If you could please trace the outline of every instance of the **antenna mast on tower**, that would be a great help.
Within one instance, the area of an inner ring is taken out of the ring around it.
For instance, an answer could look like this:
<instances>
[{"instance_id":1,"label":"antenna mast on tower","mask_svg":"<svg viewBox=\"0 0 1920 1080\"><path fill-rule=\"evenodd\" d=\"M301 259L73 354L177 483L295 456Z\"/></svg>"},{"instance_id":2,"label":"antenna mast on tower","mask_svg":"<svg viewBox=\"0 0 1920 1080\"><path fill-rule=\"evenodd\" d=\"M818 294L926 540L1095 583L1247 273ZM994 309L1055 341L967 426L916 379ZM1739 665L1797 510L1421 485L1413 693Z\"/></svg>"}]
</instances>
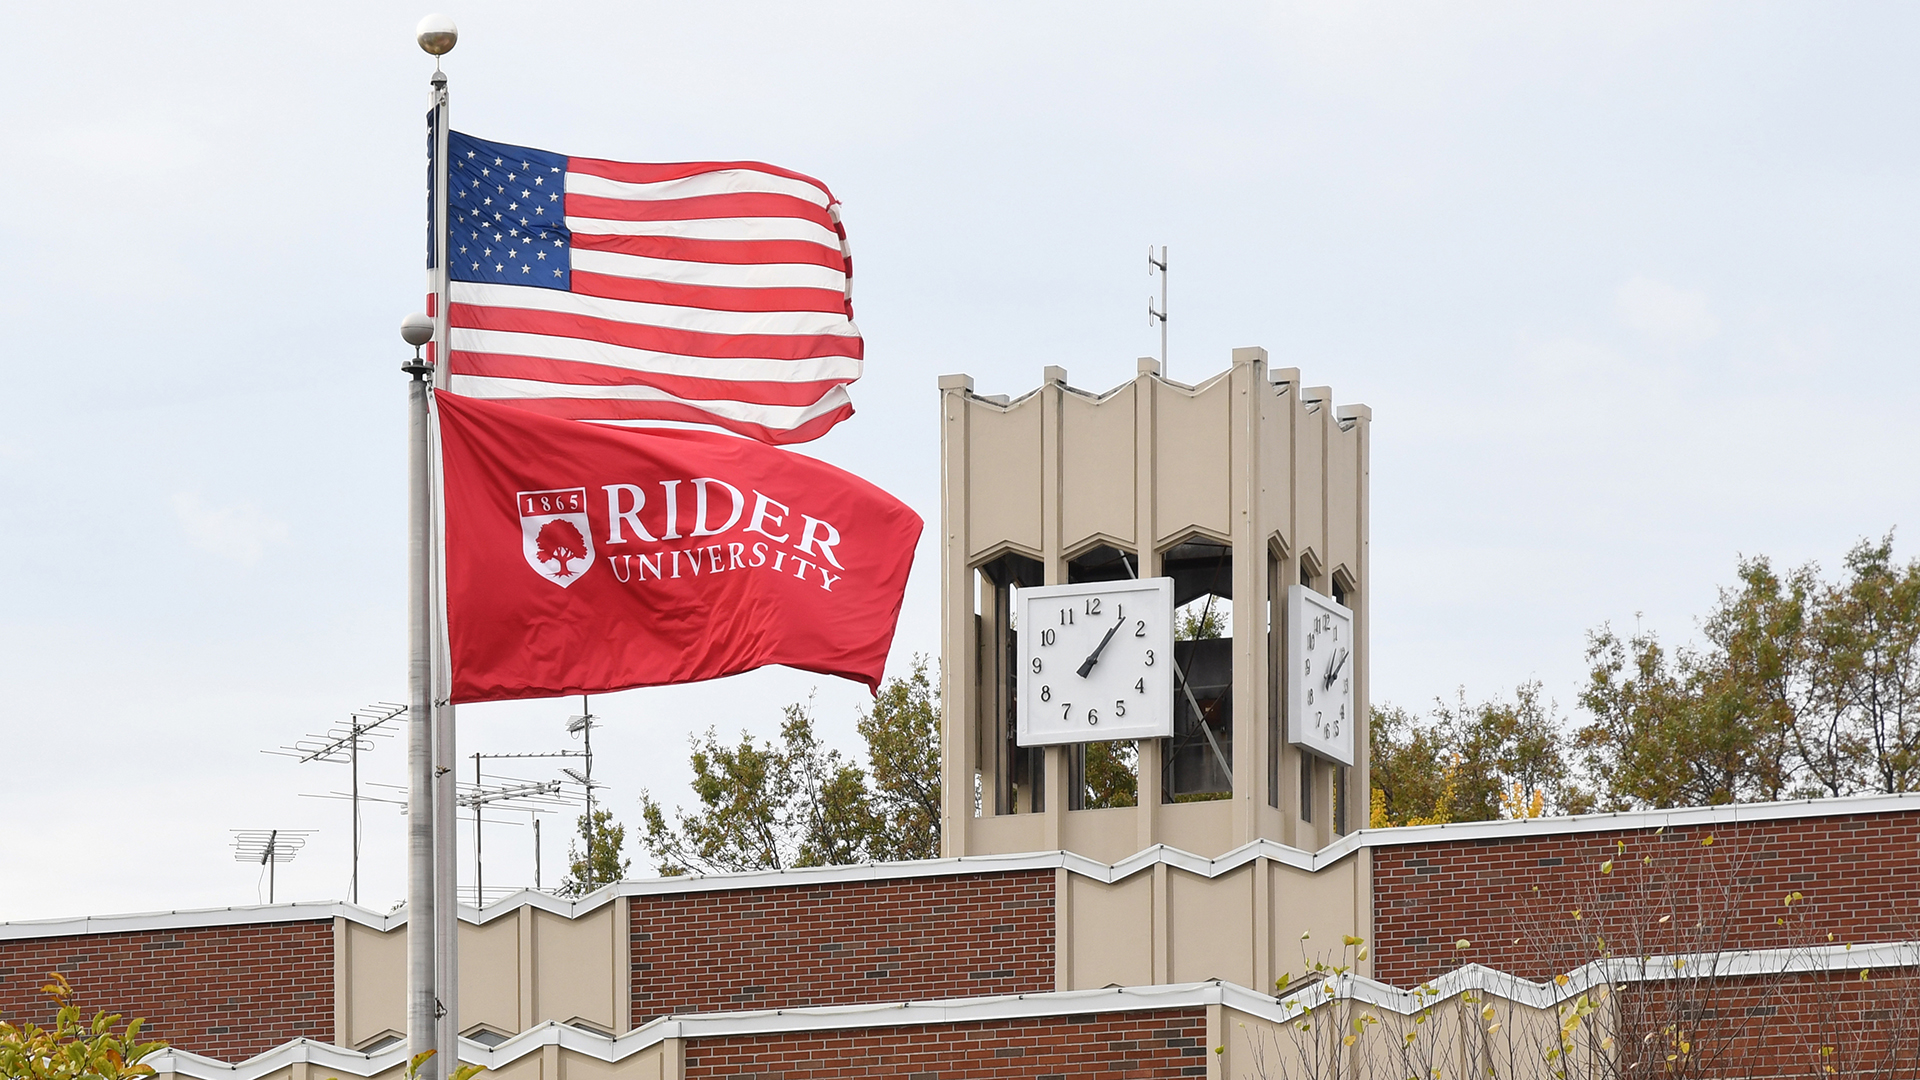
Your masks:
<instances>
[{"instance_id":1,"label":"antenna mast on tower","mask_svg":"<svg viewBox=\"0 0 1920 1080\"><path fill-rule=\"evenodd\" d=\"M1157 320L1161 333L1160 365L1162 378L1167 375L1168 365L1167 345L1168 337L1167 323L1168 319L1168 247L1161 245L1158 260L1154 256L1152 244L1148 252L1149 272L1150 276L1157 270L1160 276L1161 292L1159 307L1156 311L1151 295L1148 300L1149 324L1150 328Z\"/></svg>"}]
</instances>

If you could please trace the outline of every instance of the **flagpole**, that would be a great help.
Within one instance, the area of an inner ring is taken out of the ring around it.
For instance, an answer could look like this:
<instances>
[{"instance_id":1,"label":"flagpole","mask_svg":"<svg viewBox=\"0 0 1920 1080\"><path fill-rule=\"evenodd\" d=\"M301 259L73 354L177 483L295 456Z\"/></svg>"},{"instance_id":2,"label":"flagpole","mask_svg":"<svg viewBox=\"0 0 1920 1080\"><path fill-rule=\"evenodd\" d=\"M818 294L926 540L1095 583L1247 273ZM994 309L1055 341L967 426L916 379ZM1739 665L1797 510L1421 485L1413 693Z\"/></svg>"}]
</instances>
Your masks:
<instances>
[{"instance_id":1,"label":"flagpole","mask_svg":"<svg viewBox=\"0 0 1920 1080\"><path fill-rule=\"evenodd\" d=\"M428 502L423 515L428 523L432 649L434 769L435 947L435 976L440 1005L436 1060L443 1063L439 1075L448 1077L458 1065L459 1005L457 834L457 741L454 706L447 700L447 688L441 681L445 671L440 602L443 570L431 471ZM433 86L435 103L434 209L439 257L431 271L435 330L435 368L432 385L445 388L449 377L448 283L450 99L444 74L436 70ZM435 464L429 443L429 470Z\"/></svg>"},{"instance_id":2,"label":"flagpole","mask_svg":"<svg viewBox=\"0 0 1920 1080\"><path fill-rule=\"evenodd\" d=\"M428 561L428 524L424 511L428 503L428 364L418 357L402 368L412 376L408 386L408 619L409 747L407 923L408 968L407 1007L409 1058L436 1049L438 999L435 984L435 883L433 791L433 729L431 699L431 604ZM420 1072L421 1080L437 1080L441 1074L431 1058Z\"/></svg>"},{"instance_id":3,"label":"flagpole","mask_svg":"<svg viewBox=\"0 0 1920 1080\"><path fill-rule=\"evenodd\" d=\"M410 1058L433 1050L420 1069L419 1080L442 1080L458 1068L457 887L452 815L456 780L451 767L455 750L451 706L443 706L435 646L440 622L433 497L431 389L444 382L447 352L448 141L450 114L447 80L437 61L457 43L457 28L444 15L428 15L417 26L416 39L422 49L437 58L430 91L432 152L427 324L429 352L424 363L417 357L409 368L409 695L408 1036Z\"/></svg>"}]
</instances>

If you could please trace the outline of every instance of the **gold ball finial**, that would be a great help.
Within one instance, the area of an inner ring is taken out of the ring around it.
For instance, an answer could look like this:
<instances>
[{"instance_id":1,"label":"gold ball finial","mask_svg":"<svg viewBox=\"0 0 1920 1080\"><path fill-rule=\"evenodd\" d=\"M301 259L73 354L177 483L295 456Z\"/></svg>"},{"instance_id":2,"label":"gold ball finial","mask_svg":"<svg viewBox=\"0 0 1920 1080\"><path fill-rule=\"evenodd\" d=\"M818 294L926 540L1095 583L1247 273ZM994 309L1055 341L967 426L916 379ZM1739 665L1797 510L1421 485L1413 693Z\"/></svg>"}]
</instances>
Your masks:
<instances>
[{"instance_id":1,"label":"gold ball finial","mask_svg":"<svg viewBox=\"0 0 1920 1080\"><path fill-rule=\"evenodd\" d=\"M429 54L438 57L445 55L453 49L458 39L458 29L450 16L435 13L421 19L416 28L416 39L420 47Z\"/></svg>"}]
</instances>

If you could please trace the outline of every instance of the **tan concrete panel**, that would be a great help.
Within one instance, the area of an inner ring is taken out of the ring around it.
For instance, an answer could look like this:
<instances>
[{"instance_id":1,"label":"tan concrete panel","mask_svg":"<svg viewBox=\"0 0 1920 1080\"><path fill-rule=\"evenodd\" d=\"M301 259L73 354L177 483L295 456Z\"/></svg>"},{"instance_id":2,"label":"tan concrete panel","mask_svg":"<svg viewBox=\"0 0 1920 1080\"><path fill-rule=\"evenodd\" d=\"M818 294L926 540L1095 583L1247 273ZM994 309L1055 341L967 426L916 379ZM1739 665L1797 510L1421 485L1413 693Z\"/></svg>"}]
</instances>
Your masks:
<instances>
[{"instance_id":1,"label":"tan concrete panel","mask_svg":"<svg viewBox=\"0 0 1920 1080\"><path fill-rule=\"evenodd\" d=\"M1062 841L1065 849L1111 864L1135 853L1138 849L1134 831L1137 811L1133 806L1070 811L1063 825Z\"/></svg>"},{"instance_id":2,"label":"tan concrete panel","mask_svg":"<svg viewBox=\"0 0 1920 1080\"><path fill-rule=\"evenodd\" d=\"M1280 974L1291 973L1297 978L1305 974L1305 965L1316 959L1332 965L1352 962L1341 940L1346 935L1360 936L1365 931L1355 921L1358 858L1350 857L1314 873L1274 863L1273 897L1276 953L1273 970Z\"/></svg>"},{"instance_id":3,"label":"tan concrete panel","mask_svg":"<svg viewBox=\"0 0 1920 1080\"><path fill-rule=\"evenodd\" d=\"M1360 570L1358 537L1359 447L1359 428L1343 431L1336 425L1330 425L1327 456L1328 486L1327 507L1328 569L1343 563L1356 578Z\"/></svg>"},{"instance_id":4,"label":"tan concrete panel","mask_svg":"<svg viewBox=\"0 0 1920 1080\"><path fill-rule=\"evenodd\" d=\"M586 1055L569 1053L562 1055L562 1080L664 1080L665 1046L658 1044L618 1062L605 1062Z\"/></svg>"},{"instance_id":5,"label":"tan concrete panel","mask_svg":"<svg viewBox=\"0 0 1920 1080\"><path fill-rule=\"evenodd\" d=\"M616 964L614 954L614 905L608 904L574 920L546 912L535 913L534 969L537 980L537 1013L530 1022L553 1020L564 1023L578 1017L612 1032L615 1028L615 974L625 966Z\"/></svg>"},{"instance_id":6,"label":"tan concrete panel","mask_svg":"<svg viewBox=\"0 0 1920 1080\"><path fill-rule=\"evenodd\" d=\"M495 1069L490 1069L484 1074L491 1080L550 1080L542 1076L544 1053L537 1052L526 1055Z\"/></svg>"},{"instance_id":7,"label":"tan concrete panel","mask_svg":"<svg viewBox=\"0 0 1920 1080\"><path fill-rule=\"evenodd\" d=\"M525 1027L519 1014L519 949L518 918L506 917L481 926L462 922L459 927L459 974L460 1030L464 1032L479 1024L487 1024L506 1034L516 1034Z\"/></svg>"},{"instance_id":8,"label":"tan concrete panel","mask_svg":"<svg viewBox=\"0 0 1920 1080\"><path fill-rule=\"evenodd\" d=\"M1283 394L1268 384L1258 396L1262 411L1262 429L1259 441L1261 497L1256 535L1266 537L1278 532L1290 549L1295 543L1291 515L1293 449L1290 422L1295 405L1295 396L1290 392Z\"/></svg>"},{"instance_id":9,"label":"tan concrete panel","mask_svg":"<svg viewBox=\"0 0 1920 1080\"><path fill-rule=\"evenodd\" d=\"M1045 815L1037 812L973 818L971 829L978 851L1007 854L1047 850L1044 841Z\"/></svg>"},{"instance_id":10,"label":"tan concrete panel","mask_svg":"<svg viewBox=\"0 0 1920 1080\"><path fill-rule=\"evenodd\" d=\"M1233 807L1230 799L1202 802L1161 804L1159 819L1159 841L1177 849L1210 858L1216 857L1236 846L1231 831Z\"/></svg>"},{"instance_id":11,"label":"tan concrete panel","mask_svg":"<svg viewBox=\"0 0 1920 1080\"><path fill-rule=\"evenodd\" d=\"M1112 985L1127 986L1149 985L1153 983L1150 944L1152 937L1152 875L1137 874L1112 885L1069 874L1067 909L1072 912L1073 925L1070 931L1071 989L1095 989Z\"/></svg>"},{"instance_id":12,"label":"tan concrete panel","mask_svg":"<svg viewBox=\"0 0 1920 1080\"><path fill-rule=\"evenodd\" d=\"M1171 982L1188 982L1216 978L1248 987L1254 980L1253 936L1255 863L1212 879L1176 870L1169 874L1169 921L1172 961Z\"/></svg>"},{"instance_id":13,"label":"tan concrete panel","mask_svg":"<svg viewBox=\"0 0 1920 1080\"><path fill-rule=\"evenodd\" d=\"M1323 402L1310 411L1296 404L1296 436L1294 446L1295 465L1294 480L1295 526L1299 534L1297 539L1292 538L1295 554L1306 548L1312 548L1326 566L1323 499L1324 481L1323 428L1331 406Z\"/></svg>"},{"instance_id":14,"label":"tan concrete panel","mask_svg":"<svg viewBox=\"0 0 1920 1080\"><path fill-rule=\"evenodd\" d=\"M1232 401L1231 379L1220 377L1195 394L1156 382L1155 541L1164 541L1197 526L1224 536L1230 532L1230 409Z\"/></svg>"},{"instance_id":15,"label":"tan concrete panel","mask_svg":"<svg viewBox=\"0 0 1920 1080\"><path fill-rule=\"evenodd\" d=\"M335 1035L342 1045L351 1046L386 1030L406 1031L406 1002L407 964L405 927L386 933L354 923L348 923L345 936L348 992L347 1030Z\"/></svg>"},{"instance_id":16,"label":"tan concrete panel","mask_svg":"<svg viewBox=\"0 0 1920 1080\"><path fill-rule=\"evenodd\" d=\"M1072 551L1085 539L1100 534L1126 541L1133 539L1135 482L1135 387L1130 384L1099 401L1069 393L1062 397L1062 548Z\"/></svg>"},{"instance_id":17,"label":"tan concrete panel","mask_svg":"<svg viewBox=\"0 0 1920 1080\"><path fill-rule=\"evenodd\" d=\"M971 559L1002 543L1017 543L1037 552L1042 546L1041 511L1041 418L1045 394L1035 394L1008 410L969 398L967 475L969 511L968 534L964 539Z\"/></svg>"}]
</instances>

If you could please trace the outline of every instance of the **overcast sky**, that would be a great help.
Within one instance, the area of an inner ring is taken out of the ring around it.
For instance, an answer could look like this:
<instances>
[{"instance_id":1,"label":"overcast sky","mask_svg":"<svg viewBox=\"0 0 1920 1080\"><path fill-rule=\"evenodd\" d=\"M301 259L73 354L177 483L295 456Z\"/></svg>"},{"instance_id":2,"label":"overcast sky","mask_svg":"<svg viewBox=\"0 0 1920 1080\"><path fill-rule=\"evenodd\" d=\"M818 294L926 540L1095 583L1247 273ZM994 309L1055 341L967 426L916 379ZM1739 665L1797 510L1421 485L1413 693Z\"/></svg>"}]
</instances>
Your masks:
<instances>
[{"instance_id":1,"label":"overcast sky","mask_svg":"<svg viewBox=\"0 0 1920 1080\"><path fill-rule=\"evenodd\" d=\"M1227 367L1231 347L1253 344L1373 412L1373 697L1413 705L1460 688L1481 698L1536 678L1569 710L1581 679L1583 634L1606 620L1685 640L1742 553L1834 565L1857 538L1920 527L1915 353L1919 11L1906 4L1661 3L1633 4L461 4L450 72L456 127L492 139L629 161L760 158L821 177L844 202L869 363L853 419L807 450L880 483L937 522L936 375L964 370L982 393L1024 393L1055 363L1084 389L1110 389L1158 344L1145 316L1147 244L1172 247L1172 376L1191 382ZM0 112L12 151L0 178L0 349L8 386L0 401L0 823L0 920L256 902L265 886L228 848L230 828L316 828L312 844L280 877L280 900L343 897L349 868L345 806L300 795L345 790L345 769L261 755L374 699L404 700L404 382L396 321L422 303L424 57L411 40L419 5L335 2L324 5L11 4L0 26ZM689 731L773 732L781 705L817 688L822 725L850 748L860 687L771 670L716 684L608 696L598 766L617 816L632 822L641 789L684 800ZM463 753L563 749L569 702L463 708ZM362 901L383 909L405 892L399 814L377 805L368 812ZM937 649L936 550L921 550L892 662ZM529 829L505 823L487 832L490 883L532 883ZM403 780L399 739L370 755L370 781ZM565 823L549 823L545 881L557 881Z\"/></svg>"}]
</instances>

